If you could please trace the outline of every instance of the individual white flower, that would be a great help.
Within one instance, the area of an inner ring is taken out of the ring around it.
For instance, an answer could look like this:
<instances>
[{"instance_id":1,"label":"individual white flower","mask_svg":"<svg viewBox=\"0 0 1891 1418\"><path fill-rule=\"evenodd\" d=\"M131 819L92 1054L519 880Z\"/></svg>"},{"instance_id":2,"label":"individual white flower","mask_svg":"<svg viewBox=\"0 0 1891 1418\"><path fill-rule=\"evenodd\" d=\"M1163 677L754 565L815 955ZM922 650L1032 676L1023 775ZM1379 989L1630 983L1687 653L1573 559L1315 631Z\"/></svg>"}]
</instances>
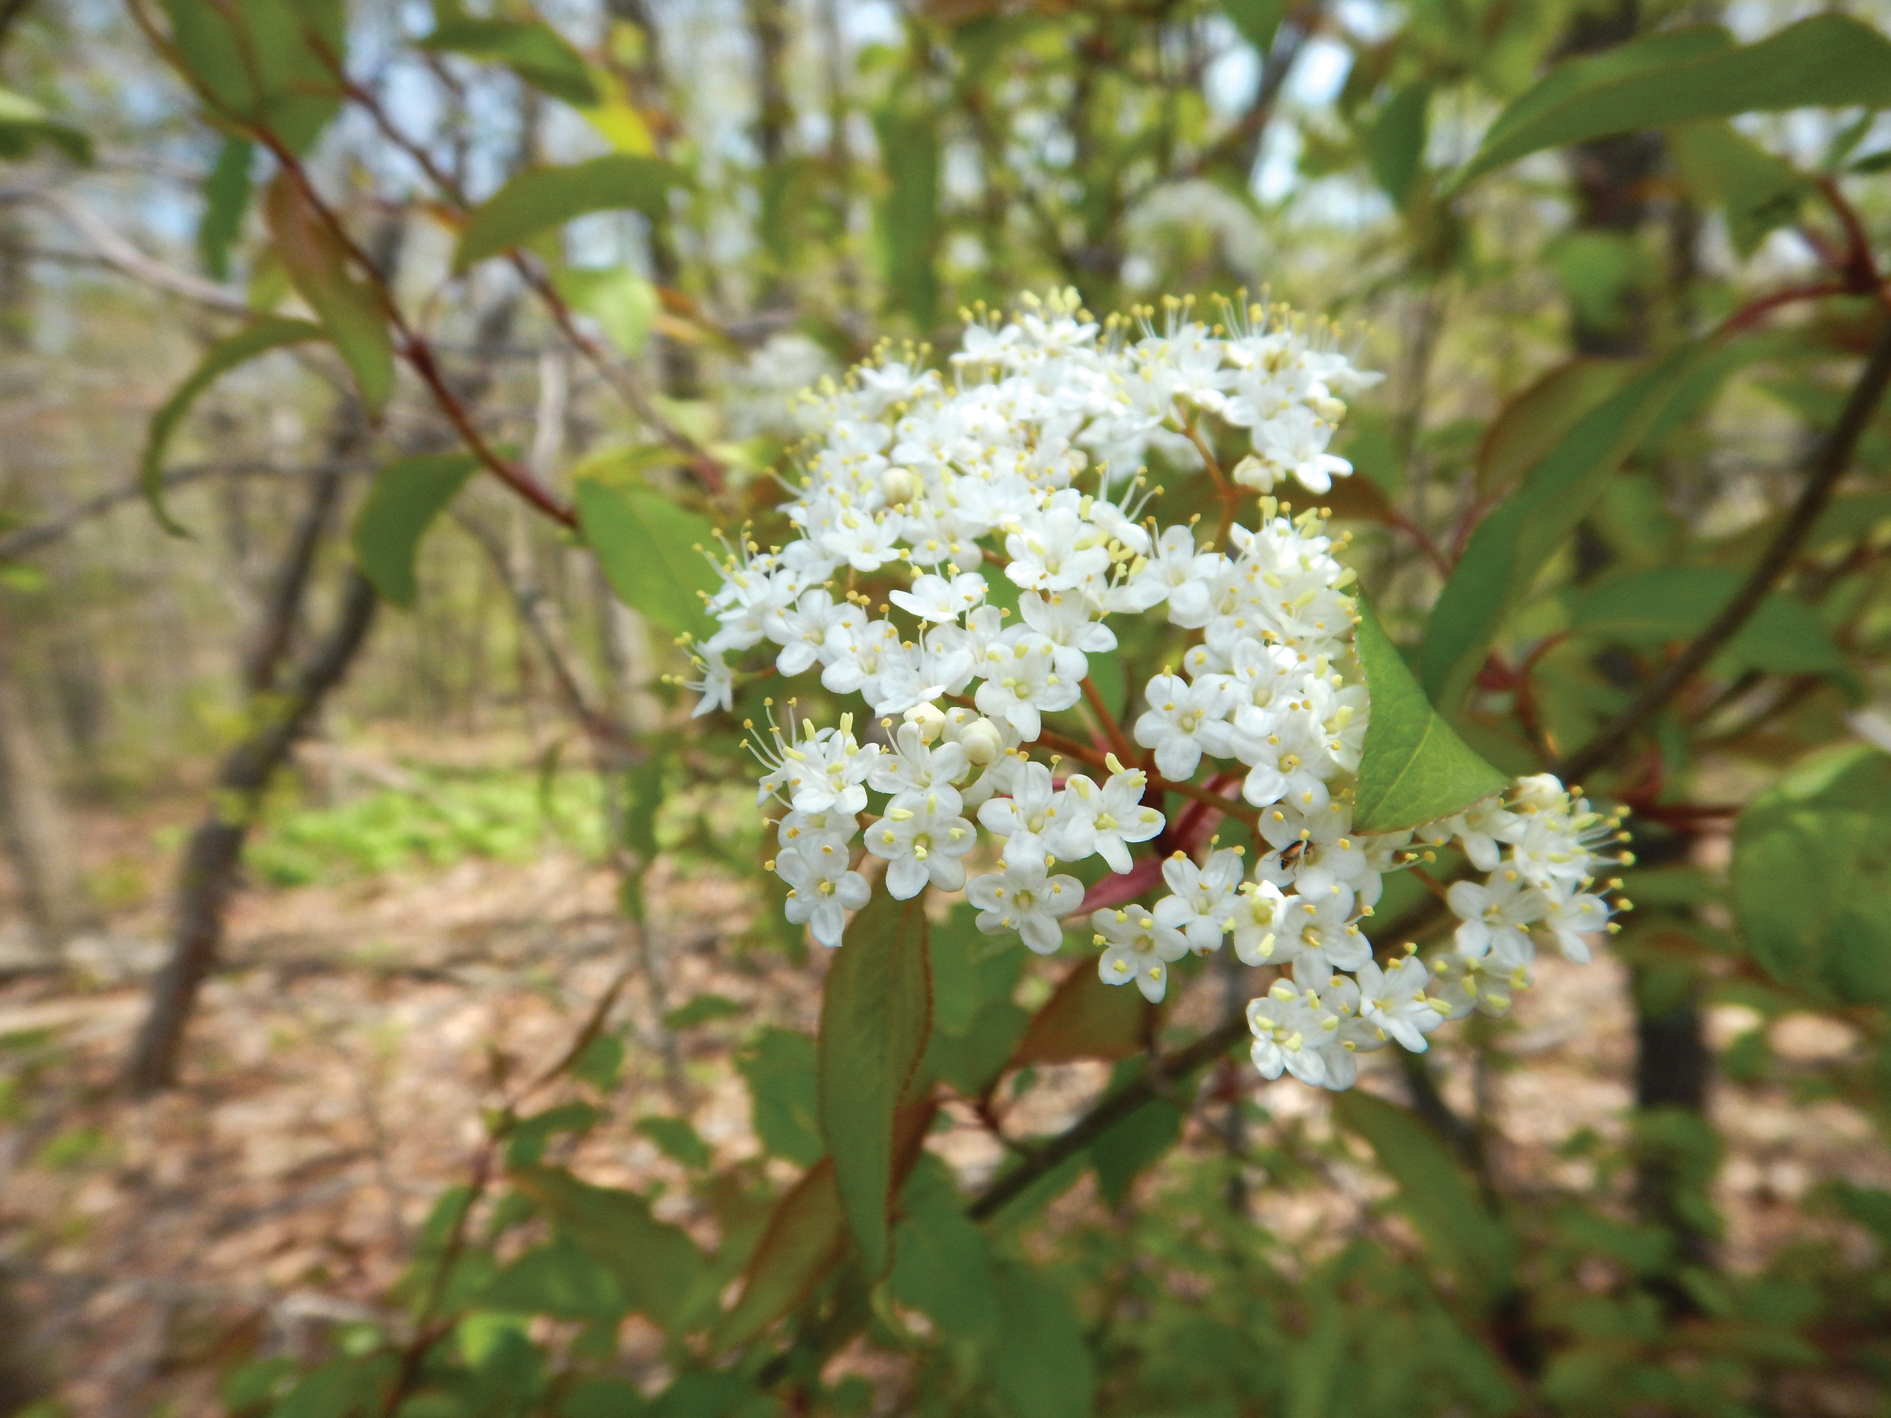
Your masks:
<instances>
[{"instance_id":1,"label":"individual white flower","mask_svg":"<svg viewBox=\"0 0 1891 1418\"><path fill-rule=\"evenodd\" d=\"M805 841L832 836L849 843L859 828L857 814L830 809L819 812L802 812L790 810L782 816L777 825L777 834L780 845L784 848L801 846Z\"/></svg>"},{"instance_id":2,"label":"individual white flower","mask_svg":"<svg viewBox=\"0 0 1891 1418\"><path fill-rule=\"evenodd\" d=\"M701 696L690 714L693 719L713 712L727 712L732 708L733 692L733 670L721 659L714 657L698 661L699 679L685 682L683 687L694 691Z\"/></svg>"},{"instance_id":3,"label":"individual white flower","mask_svg":"<svg viewBox=\"0 0 1891 1418\"><path fill-rule=\"evenodd\" d=\"M1058 674L1079 682L1088 674L1087 655L1107 653L1117 648L1117 638L1107 625L1091 618L1081 596L1056 594L1047 597L1028 592L1020 596L1019 607L1025 626L1051 644Z\"/></svg>"},{"instance_id":4,"label":"individual white flower","mask_svg":"<svg viewBox=\"0 0 1891 1418\"><path fill-rule=\"evenodd\" d=\"M1168 673L1150 678L1145 690L1146 709L1135 721L1134 734L1137 744L1154 750L1156 767L1164 777L1179 783L1194 775L1204 752L1218 757L1230 754L1229 727L1222 717L1228 704L1225 689L1206 677L1193 683Z\"/></svg>"},{"instance_id":5,"label":"individual white flower","mask_svg":"<svg viewBox=\"0 0 1891 1418\"><path fill-rule=\"evenodd\" d=\"M1084 774L1068 777L1064 797L1065 820L1057 833L1051 849L1063 860L1080 861L1094 854L1101 855L1114 873L1128 873L1133 864L1127 847L1156 836L1165 825L1162 813L1141 803L1148 777L1139 770L1123 770L1111 755L1112 776L1100 787Z\"/></svg>"},{"instance_id":6,"label":"individual white flower","mask_svg":"<svg viewBox=\"0 0 1891 1418\"><path fill-rule=\"evenodd\" d=\"M1007 865L1037 863L1056 853L1050 845L1062 826L1058 813L1066 794L1054 789L1050 769L1041 763L1020 762L1011 777L1008 796L988 799L978 809L978 821L988 830L1004 838L1003 857Z\"/></svg>"},{"instance_id":7,"label":"individual white flower","mask_svg":"<svg viewBox=\"0 0 1891 1418\"><path fill-rule=\"evenodd\" d=\"M810 925L817 943L833 949L841 944L845 922L844 912L865 907L871 891L864 877L849 869L849 854L844 840L837 834L802 839L798 845L783 847L774 860L774 870L790 888L785 910L790 923Z\"/></svg>"},{"instance_id":8,"label":"individual white flower","mask_svg":"<svg viewBox=\"0 0 1891 1418\"><path fill-rule=\"evenodd\" d=\"M977 844L971 822L937 810L936 798L934 807L890 808L880 820L865 831L864 838L868 851L888 862L885 879L889 894L898 901L915 897L929 884L947 891L958 890L966 881L962 857Z\"/></svg>"},{"instance_id":9,"label":"individual white flower","mask_svg":"<svg viewBox=\"0 0 1891 1418\"><path fill-rule=\"evenodd\" d=\"M992 645L976 672L986 677L974 695L978 709L989 717L1005 719L1028 742L1035 741L1042 732L1041 714L1067 709L1076 704L1082 693L1080 682L1058 675L1052 646L1040 637L1025 637L1013 645Z\"/></svg>"},{"instance_id":10,"label":"individual white flower","mask_svg":"<svg viewBox=\"0 0 1891 1418\"><path fill-rule=\"evenodd\" d=\"M945 577L928 573L915 578L909 591L895 590L888 595L891 602L924 621L943 624L955 622L984 599L987 590L985 579L973 571L954 575L949 581Z\"/></svg>"},{"instance_id":11,"label":"individual white flower","mask_svg":"<svg viewBox=\"0 0 1891 1418\"><path fill-rule=\"evenodd\" d=\"M1607 930L1611 912L1608 905L1601 897L1585 892L1577 892L1565 898L1553 892L1545 892L1544 914L1536 926L1537 931L1549 937L1567 959L1580 964L1590 963L1591 951L1587 937Z\"/></svg>"},{"instance_id":12,"label":"individual white flower","mask_svg":"<svg viewBox=\"0 0 1891 1418\"><path fill-rule=\"evenodd\" d=\"M847 641L851 632L865 626L868 617L860 607L845 601L836 602L826 589L815 588L803 592L792 605L783 607L765 618L763 628L768 637L782 647L776 659L776 670L785 677L798 675L831 657L830 645Z\"/></svg>"},{"instance_id":13,"label":"individual white flower","mask_svg":"<svg viewBox=\"0 0 1891 1418\"><path fill-rule=\"evenodd\" d=\"M1354 968L1360 994L1359 1013L1362 1020L1388 1035L1408 1051L1423 1052L1429 1047L1424 1036L1443 1023L1443 1015L1426 992L1431 976L1426 964L1415 955L1407 955L1384 970L1370 958Z\"/></svg>"},{"instance_id":14,"label":"individual white flower","mask_svg":"<svg viewBox=\"0 0 1891 1418\"><path fill-rule=\"evenodd\" d=\"M961 811L961 798L956 786L969 773L970 765L962 746L952 742L928 743L920 724L910 722L901 724L894 734L892 750L882 752L870 765L867 782L876 791L889 794L902 806L913 805L902 800L908 797L920 799L936 794L942 812L955 816Z\"/></svg>"},{"instance_id":15,"label":"individual white flower","mask_svg":"<svg viewBox=\"0 0 1891 1418\"><path fill-rule=\"evenodd\" d=\"M1054 507L1024 521L1020 529L1006 537L1006 552L1011 559L1005 570L1009 579L1026 590L1049 592L1076 590L1087 577L1106 574L1111 564L1104 536L1072 507Z\"/></svg>"},{"instance_id":16,"label":"individual white flower","mask_svg":"<svg viewBox=\"0 0 1891 1418\"><path fill-rule=\"evenodd\" d=\"M1296 895L1289 899L1282 921L1297 944L1296 959L1311 956L1324 963L1330 970L1350 970L1371 956L1371 946L1354 922L1355 897L1351 889L1329 872L1313 870L1299 876Z\"/></svg>"},{"instance_id":17,"label":"individual white flower","mask_svg":"<svg viewBox=\"0 0 1891 1418\"><path fill-rule=\"evenodd\" d=\"M1205 864L1199 866L1179 851L1163 863L1163 877L1173 895L1158 901L1153 912L1159 921L1182 932L1191 949L1201 954L1219 948L1224 935L1238 926L1235 893L1245 873L1241 854L1232 848L1212 852Z\"/></svg>"},{"instance_id":18,"label":"individual white flower","mask_svg":"<svg viewBox=\"0 0 1891 1418\"><path fill-rule=\"evenodd\" d=\"M1157 921L1154 915L1137 904L1123 908L1097 910L1090 915L1096 943L1104 948L1099 960L1099 976L1106 984L1119 985L1134 982L1147 1000L1160 1003L1167 989L1168 965L1188 953L1187 942L1180 932Z\"/></svg>"},{"instance_id":19,"label":"individual white flower","mask_svg":"<svg viewBox=\"0 0 1891 1418\"><path fill-rule=\"evenodd\" d=\"M1264 1078L1275 1079L1285 1070L1303 1082L1319 1087L1326 1082L1327 1068L1320 1048L1325 1036L1323 1016L1286 980L1277 980L1266 994L1249 1002L1246 1014L1254 1042L1251 1048L1251 1061Z\"/></svg>"},{"instance_id":20,"label":"individual white flower","mask_svg":"<svg viewBox=\"0 0 1891 1418\"><path fill-rule=\"evenodd\" d=\"M1458 951L1469 957L1489 956L1505 967L1528 965L1535 956L1528 928L1546 914L1548 902L1543 892L1532 885L1514 868L1493 873L1485 885L1469 881L1454 882L1447 891L1447 905L1461 920L1455 936Z\"/></svg>"},{"instance_id":21,"label":"individual white flower","mask_svg":"<svg viewBox=\"0 0 1891 1418\"><path fill-rule=\"evenodd\" d=\"M1288 921L1289 899L1270 881L1260 880L1243 885L1232 903L1233 941L1236 956L1245 965L1255 967L1288 963L1300 953L1300 940Z\"/></svg>"},{"instance_id":22,"label":"individual white flower","mask_svg":"<svg viewBox=\"0 0 1891 1418\"><path fill-rule=\"evenodd\" d=\"M1055 954L1062 942L1061 918L1080 908L1085 890L1076 877L1050 874L1041 859L1007 863L1005 871L971 878L966 885L967 900L980 911L975 923L980 931L993 934L1014 929L1030 949L1041 954Z\"/></svg>"}]
</instances>

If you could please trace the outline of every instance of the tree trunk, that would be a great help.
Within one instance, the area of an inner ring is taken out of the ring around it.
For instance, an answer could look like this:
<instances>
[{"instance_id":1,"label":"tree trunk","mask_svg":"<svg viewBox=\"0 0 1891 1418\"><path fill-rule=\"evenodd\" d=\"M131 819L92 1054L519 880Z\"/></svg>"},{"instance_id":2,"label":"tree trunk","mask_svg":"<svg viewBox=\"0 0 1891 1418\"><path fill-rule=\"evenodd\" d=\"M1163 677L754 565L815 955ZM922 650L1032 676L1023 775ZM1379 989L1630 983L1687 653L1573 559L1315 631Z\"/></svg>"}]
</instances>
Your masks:
<instances>
[{"instance_id":1,"label":"tree trunk","mask_svg":"<svg viewBox=\"0 0 1891 1418\"><path fill-rule=\"evenodd\" d=\"M227 904L237 885L244 842L272 777L284 764L325 698L340 682L365 641L378 603L372 585L351 569L334 625L298 670L287 689L252 707L264 716L252 733L232 750L221 767L209 814L192 835L178 879L174 935L170 959L153 982L150 1008L126 1068L126 1084L140 1097L175 1084L182 1037L199 989L217 960L223 937Z\"/></svg>"}]
</instances>

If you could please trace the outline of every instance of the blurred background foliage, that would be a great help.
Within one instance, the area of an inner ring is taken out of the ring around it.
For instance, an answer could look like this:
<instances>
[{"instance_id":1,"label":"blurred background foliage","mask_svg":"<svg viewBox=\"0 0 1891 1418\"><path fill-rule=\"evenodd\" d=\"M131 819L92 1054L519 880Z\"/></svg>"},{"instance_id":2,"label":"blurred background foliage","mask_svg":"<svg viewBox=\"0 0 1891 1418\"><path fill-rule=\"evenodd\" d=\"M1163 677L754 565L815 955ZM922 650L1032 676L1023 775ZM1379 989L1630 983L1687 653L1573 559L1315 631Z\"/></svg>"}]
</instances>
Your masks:
<instances>
[{"instance_id":1,"label":"blurred background foliage","mask_svg":"<svg viewBox=\"0 0 1891 1418\"><path fill-rule=\"evenodd\" d=\"M979 1415L1883 1414L1891 1402L1891 1040L1890 420L1867 402L1834 470L1818 463L1887 330L1891 52L1875 2L1809 23L1796 4L1431 0L566 0L474 6L298 0L17 0L0 6L0 791L18 902L48 950L114 904L109 881L83 882L62 802L121 806L219 762L182 870L178 931L129 1082L168 1087L239 867L276 886L566 847L611 864L644 969L661 968L645 887L653 863L746 883L756 923L725 950L805 952L780 915L731 720L688 721L673 636L698 629L691 541L770 511L796 391L894 342L949 349L972 311L1069 285L1099 314L1162 298L1279 298L1327 316L1385 385L1353 411L1341 447L1359 471L1331 495L1368 591L1438 708L1507 772L1562 766L1636 811L1618 1001L1581 993L1564 1028L1614 1019L1610 1122L1543 1141L1503 1100L1542 1044L1523 1022L1486 1021L1312 1113L1254 1085L1220 1016L1244 983L1203 967L1171 1018L1098 988L1086 953L1029 963L950 916L931 931L931 1024L894 1125L891 1268L869 1274L841 1221L810 1035L744 1025L717 994L677 1003L667 1033L714 1029L751 1099L757 1155L721 1160L680 1109L636 1121L688 1185L595 1187L561 1164L617 1105L627 1039L605 1000L554 1070L495 1086L465 1185L440 1198L381 1317L333 1326L315 1363L260 1347L225 1366L227 1409L282 1418L923 1413ZM1759 1099L1857 1120L1857 1143L1760 1226L1727 1227L1726 1119ZM386 732L438 746L524 732L535 764L391 767L348 746ZM1057 1134L1020 1135L1003 1121L1075 1059L1110 1065L1102 1090ZM1443 928L1405 881L1380 906L1382 949ZM921 1144L953 1127L1004 1139L981 1171ZM1831 1046L1808 1058L1773 1044L1811 1019ZM1153 672L1125 645L1119 687Z\"/></svg>"}]
</instances>

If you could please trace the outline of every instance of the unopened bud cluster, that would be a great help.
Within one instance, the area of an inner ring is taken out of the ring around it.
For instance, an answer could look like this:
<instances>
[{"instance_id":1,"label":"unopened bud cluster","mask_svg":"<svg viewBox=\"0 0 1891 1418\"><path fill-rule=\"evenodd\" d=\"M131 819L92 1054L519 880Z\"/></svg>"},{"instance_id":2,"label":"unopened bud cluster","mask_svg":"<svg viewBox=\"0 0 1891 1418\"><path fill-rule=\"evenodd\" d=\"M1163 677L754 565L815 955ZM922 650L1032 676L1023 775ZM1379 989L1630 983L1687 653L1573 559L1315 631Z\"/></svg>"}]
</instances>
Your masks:
<instances>
[{"instance_id":1,"label":"unopened bud cluster","mask_svg":"<svg viewBox=\"0 0 1891 1418\"><path fill-rule=\"evenodd\" d=\"M1212 327L1171 301L1165 319L1095 321L1067 294L1026 304L1013 320L974 318L946 373L886 353L800 402L802 475L782 509L801 535L768 550L745 538L718 565L724 584L708 605L720 629L695 647L701 713L730 706L736 671L810 677L863 707L826 726L771 707L757 801L781 806L774 869L789 886L787 916L832 948L869 894L865 858L880 858L892 897L964 889L982 929L1052 953L1075 928L1099 946L1101 979L1162 1000L1174 962L1231 944L1241 962L1282 972L1249 1010L1257 1067L1340 1089L1354 1080L1354 1054L1394 1040L1414 1051L1446 1016L1506 1007L1540 937L1579 957L1610 914L1592 886L1596 843L1615 829L1547 778L1417 833L1355 834L1351 804L1371 707L1352 641L1357 608L1321 512L1293 516L1268 493L1288 479L1317 494L1352 469L1327 449L1349 394L1375 381L1332 347L1331 334L1278 310L1231 309ZM1489 879L1450 888L1462 925L1449 958L1379 964L1359 924L1380 898L1383 876L1446 841L1457 841ZM1177 662L1146 682L1135 720L1120 730L1088 680L1091 659L1118 647L1111 621L1160 615L1173 630ZM1223 481L1228 508L1241 487L1259 494L1256 526L1228 518L1214 537L1139 515L1151 496L1141 469L1150 453ZM1058 867L1100 857L1113 874L1156 874L1158 852L1161 900L1084 909L1085 886ZM1252 825L1258 851L1200 845L1222 814ZM1065 737L1044 722L1087 701L1095 732ZM1225 475L1205 459L1232 428L1248 450Z\"/></svg>"}]
</instances>

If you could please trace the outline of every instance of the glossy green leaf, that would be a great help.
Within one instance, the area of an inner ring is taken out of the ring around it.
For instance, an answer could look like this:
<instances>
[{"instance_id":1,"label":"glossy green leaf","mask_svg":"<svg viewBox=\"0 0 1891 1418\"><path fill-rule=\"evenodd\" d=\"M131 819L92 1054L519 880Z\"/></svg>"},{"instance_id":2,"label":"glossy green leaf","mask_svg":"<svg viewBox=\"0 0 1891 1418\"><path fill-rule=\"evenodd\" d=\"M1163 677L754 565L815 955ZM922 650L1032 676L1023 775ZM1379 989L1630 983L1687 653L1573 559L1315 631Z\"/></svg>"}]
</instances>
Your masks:
<instances>
[{"instance_id":1,"label":"glossy green leaf","mask_svg":"<svg viewBox=\"0 0 1891 1418\"><path fill-rule=\"evenodd\" d=\"M896 105L881 109L873 118L889 183L877 213L882 279L896 302L922 331L930 331L937 319L940 291L936 260L940 231L938 205L941 161L938 116L927 109Z\"/></svg>"},{"instance_id":2,"label":"glossy green leaf","mask_svg":"<svg viewBox=\"0 0 1891 1418\"><path fill-rule=\"evenodd\" d=\"M198 395L225 372L264 353L284 347L326 337L322 327L308 321L265 316L210 347L192 373L151 417L139 472L144 494L157 520L170 532L181 536L185 530L169 515L163 495L162 464L167 445Z\"/></svg>"},{"instance_id":3,"label":"glossy green leaf","mask_svg":"<svg viewBox=\"0 0 1891 1418\"><path fill-rule=\"evenodd\" d=\"M1736 46L1723 29L1702 27L1647 36L1604 53L1566 61L1513 103L1490 128L1478 152L1453 184L1459 186L1530 153L1628 131L1669 127L1691 121L1809 106L1891 106L1891 43L1873 26L1830 12L1810 17L1751 45Z\"/></svg>"},{"instance_id":4,"label":"glossy green leaf","mask_svg":"<svg viewBox=\"0 0 1891 1418\"><path fill-rule=\"evenodd\" d=\"M394 359L386 312L374 285L350 271L347 249L299 185L285 172L272 181L265 196L265 217L275 241L275 251L296 291L308 305L342 355L371 416L377 418L393 391Z\"/></svg>"},{"instance_id":5,"label":"glossy green leaf","mask_svg":"<svg viewBox=\"0 0 1891 1418\"><path fill-rule=\"evenodd\" d=\"M985 1354L992 1385L1012 1418L1085 1418L1092 1412L1096 1378L1095 1365L1085 1340L1081 1319L1072 1306L1067 1293L1018 1261L1002 1261L997 1267L999 1327L998 1337Z\"/></svg>"},{"instance_id":6,"label":"glossy green leaf","mask_svg":"<svg viewBox=\"0 0 1891 1418\"><path fill-rule=\"evenodd\" d=\"M915 1207L899 1223L894 1232L894 1257L888 1283L895 1301L927 1314L946 1334L980 1343L995 1337L998 1320L998 1296L991 1249L984 1231L955 1207L937 1204Z\"/></svg>"},{"instance_id":7,"label":"glossy green leaf","mask_svg":"<svg viewBox=\"0 0 1891 1418\"><path fill-rule=\"evenodd\" d=\"M531 1249L500 1271L477 1301L480 1308L520 1314L542 1314L565 1319L615 1321L631 1308L610 1269L590 1255L569 1236L561 1233L553 1242Z\"/></svg>"},{"instance_id":8,"label":"glossy green leaf","mask_svg":"<svg viewBox=\"0 0 1891 1418\"><path fill-rule=\"evenodd\" d=\"M1891 754L1856 743L1819 752L1799 764L1749 805L1735 830L1731 896L1740 932L1750 953L1776 980L1818 993L1829 991L1845 1002L1891 1004L1891 860Z\"/></svg>"},{"instance_id":9,"label":"glossy green leaf","mask_svg":"<svg viewBox=\"0 0 1891 1418\"><path fill-rule=\"evenodd\" d=\"M339 108L342 91L336 68L347 60L342 0L160 0L170 22L173 51L216 111L270 131L291 153L304 153Z\"/></svg>"},{"instance_id":10,"label":"glossy green leaf","mask_svg":"<svg viewBox=\"0 0 1891 1418\"><path fill-rule=\"evenodd\" d=\"M1399 1186L1399 1201L1427 1242L1431 1255L1487 1306L1511 1292L1515 1287L1516 1239L1507 1225L1486 1208L1441 1141L1415 1114L1375 1096L1355 1089L1334 1097L1335 1115L1342 1124L1366 1139L1381 1165Z\"/></svg>"},{"instance_id":11,"label":"glossy green leaf","mask_svg":"<svg viewBox=\"0 0 1891 1418\"><path fill-rule=\"evenodd\" d=\"M1366 676L1371 712L1360 763L1353 821L1360 832L1387 832L1415 827L1456 813L1478 800L1501 791L1509 779L1472 750L1435 709L1362 597L1355 646Z\"/></svg>"},{"instance_id":12,"label":"glossy green leaf","mask_svg":"<svg viewBox=\"0 0 1891 1418\"><path fill-rule=\"evenodd\" d=\"M199 222L197 237L198 250L206 271L217 280L227 280L229 273L229 253L241 232L242 222L251 197L251 172L255 145L244 138L226 138L217 160L204 185L205 207Z\"/></svg>"},{"instance_id":13,"label":"glossy green leaf","mask_svg":"<svg viewBox=\"0 0 1891 1418\"><path fill-rule=\"evenodd\" d=\"M704 1268L703 1255L684 1231L654 1218L645 1199L631 1192L594 1186L583 1182L562 1169L533 1166L510 1171L512 1185L554 1219L586 1253L610 1270L631 1309L644 1314L659 1325L667 1325L691 1285Z\"/></svg>"},{"instance_id":14,"label":"glossy green leaf","mask_svg":"<svg viewBox=\"0 0 1891 1418\"><path fill-rule=\"evenodd\" d=\"M1724 210L1730 239L1739 255L1750 256L1770 231L1795 221L1802 198L1814 189L1812 180L1787 162L1766 151L1724 122L1701 122L1672 129L1664 136L1682 185L1698 206Z\"/></svg>"},{"instance_id":15,"label":"glossy green leaf","mask_svg":"<svg viewBox=\"0 0 1891 1418\"><path fill-rule=\"evenodd\" d=\"M55 121L40 104L12 90L0 87L0 158L16 160L27 156L39 142L49 143L75 162L88 164L92 159L92 146L88 137L78 129Z\"/></svg>"},{"instance_id":16,"label":"glossy green leaf","mask_svg":"<svg viewBox=\"0 0 1891 1418\"><path fill-rule=\"evenodd\" d=\"M812 1165L825 1151L820 1134L817 1065L814 1041L804 1034L770 1027L761 1031L736 1057L736 1067L746 1081L751 1097L753 1130L766 1151L803 1167Z\"/></svg>"},{"instance_id":17,"label":"glossy green leaf","mask_svg":"<svg viewBox=\"0 0 1891 1418\"><path fill-rule=\"evenodd\" d=\"M440 21L431 34L416 43L421 49L458 54L503 64L524 81L550 95L580 108L596 106L602 98L581 56L549 26L538 20L482 19L462 15Z\"/></svg>"},{"instance_id":18,"label":"glossy green leaf","mask_svg":"<svg viewBox=\"0 0 1891 1418\"><path fill-rule=\"evenodd\" d=\"M842 946L834 953L823 989L818 1055L820 1121L847 1220L869 1276L881 1276L890 1260L889 1228L894 1176L894 1121L902 1096L924 1052L930 1029L931 997L925 893L908 901L893 901L882 886L848 926Z\"/></svg>"},{"instance_id":19,"label":"glossy green leaf","mask_svg":"<svg viewBox=\"0 0 1891 1418\"><path fill-rule=\"evenodd\" d=\"M469 215L453 257L453 271L461 273L477 262L515 246L539 232L593 212L633 209L655 218L665 210L669 191L686 183L682 173L671 164L653 157L616 153L565 166L535 168L519 173Z\"/></svg>"},{"instance_id":20,"label":"glossy green leaf","mask_svg":"<svg viewBox=\"0 0 1891 1418\"><path fill-rule=\"evenodd\" d=\"M1286 9L1285 0L1223 0L1221 9L1246 41L1264 56L1269 52Z\"/></svg>"},{"instance_id":21,"label":"glossy green leaf","mask_svg":"<svg viewBox=\"0 0 1891 1418\"><path fill-rule=\"evenodd\" d=\"M1696 352L1685 348L1644 372L1577 421L1512 496L1480 523L1433 607L1424 638L1420 677L1426 696L1448 714L1459 709L1504 620L1600 492L1603 484L1635 447L1690 368Z\"/></svg>"},{"instance_id":22,"label":"glossy green leaf","mask_svg":"<svg viewBox=\"0 0 1891 1418\"><path fill-rule=\"evenodd\" d=\"M1568 595L1571 629L1603 635L1625 644L1651 647L1692 638L1708 625L1744 584L1745 573L1730 567L1668 566L1617 578ZM1807 603L1781 592L1768 596L1716 657L1714 670L1725 675L1751 670L1777 674L1823 674L1854 685L1858 682L1846 655Z\"/></svg>"},{"instance_id":23,"label":"glossy green leaf","mask_svg":"<svg viewBox=\"0 0 1891 1418\"><path fill-rule=\"evenodd\" d=\"M801 1303L846 1254L847 1228L831 1160L822 1159L778 1203L745 1274L744 1286L734 1305L712 1330L709 1342L711 1353L719 1353L748 1342Z\"/></svg>"},{"instance_id":24,"label":"glossy green leaf","mask_svg":"<svg viewBox=\"0 0 1891 1418\"><path fill-rule=\"evenodd\" d=\"M415 563L420 542L439 513L444 510L479 465L471 454L415 455L395 461L381 471L354 524L352 542L358 566L384 599L403 608L412 608L416 595Z\"/></svg>"},{"instance_id":25,"label":"glossy green leaf","mask_svg":"<svg viewBox=\"0 0 1891 1418\"><path fill-rule=\"evenodd\" d=\"M716 545L711 524L700 515L686 510L652 489L638 486L616 487L587 477L577 483L577 503L584 540L596 551L611 586L624 602L672 631L701 631L708 622L700 593L713 593L722 583L703 551Z\"/></svg>"}]
</instances>

